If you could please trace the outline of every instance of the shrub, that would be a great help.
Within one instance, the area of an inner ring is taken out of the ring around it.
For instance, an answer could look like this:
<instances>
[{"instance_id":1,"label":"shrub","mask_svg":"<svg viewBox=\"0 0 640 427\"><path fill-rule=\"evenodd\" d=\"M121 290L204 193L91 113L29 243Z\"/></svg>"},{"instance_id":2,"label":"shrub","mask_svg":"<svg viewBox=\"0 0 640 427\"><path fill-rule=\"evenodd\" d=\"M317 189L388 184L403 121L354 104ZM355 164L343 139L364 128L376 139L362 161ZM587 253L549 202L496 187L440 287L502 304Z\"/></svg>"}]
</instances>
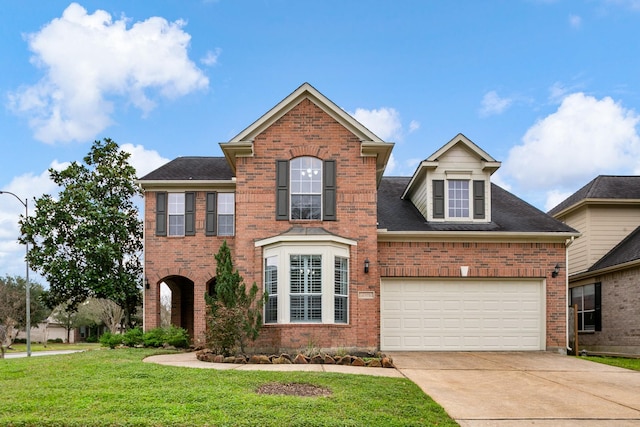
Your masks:
<instances>
[{"instance_id":1,"label":"shrub","mask_svg":"<svg viewBox=\"0 0 640 427\"><path fill-rule=\"evenodd\" d=\"M122 337L122 341L124 345L131 347L137 346L138 345L142 345L144 342L144 334L141 328L137 327L127 331Z\"/></svg>"},{"instance_id":2,"label":"shrub","mask_svg":"<svg viewBox=\"0 0 640 427\"><path fill-rule=\"evenodd\" d=\"M48 339L47 342L50 343L63 343L63 342L62 338L56 338L54 339Z\"/></svg>"},{"instance_id":3,"label":"shrub","mask_svg":"<svg viewBox=\"0 0 640 427\"><path fill-rule=\"evenodd\" d=\"M148 347L161 347L166 344L180 348L186 348L189 344L189 336L185 329L171 325L169 328L155 328L143 334L143 344Z\"/></svg>"},{"instance_id":4,"label":"shrub","mask_svg":"<svg viewBox=\"0 0 640 427\"><path fill-rule=\"evenodd\" d=\"M97 343L99 340L97 335L91 335L87 337L85 341L88 343Z\"/></svg>"},{"instance_id":5,"label":"shrub","mask_svg":"<svg viewBox=\"0 0 640 427\"><path fill-rule=\"evenodd\" d=\"M117 334L113 334L110 332L105 332L100 338L99 340L102 346L111 348L112 349L119 345L123 343L123 335Z\"/></svg>"}]
</instances>

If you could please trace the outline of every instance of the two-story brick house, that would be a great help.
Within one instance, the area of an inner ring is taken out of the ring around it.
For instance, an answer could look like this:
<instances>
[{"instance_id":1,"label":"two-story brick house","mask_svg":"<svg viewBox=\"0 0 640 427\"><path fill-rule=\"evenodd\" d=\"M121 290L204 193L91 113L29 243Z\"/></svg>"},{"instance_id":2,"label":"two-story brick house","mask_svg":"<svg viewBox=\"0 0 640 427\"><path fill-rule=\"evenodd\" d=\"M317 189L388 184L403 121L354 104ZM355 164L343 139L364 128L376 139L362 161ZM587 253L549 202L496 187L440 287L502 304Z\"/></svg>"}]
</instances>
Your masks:
<instances>
[{"instance_id":1,"label":"two-story brick house","mask_svg":"<svg viewBox=\"0 0 640 427\"><path fill-rule=\"evenodd\" d=\"M224 157L180 157L139 179L145 193L145 330L159 325L160 286L164 281L172 291L172 322L187 329L197 344L203 341L206 326L204 293L215 292L215 255L224 239L230 246L235 264L247 283L257 282L271 296L264 310L265 323L255 347L274 351L312 346L330 349L435 350L565 350L566 341L566 273L551 277L555 264L566 264L566 241L579 233L490 182L490 176L501 164L460 133L420 164L412 177L382 177L394 144L382 140L310 85L305 83L230 141L220 144Z\"/></svg>"}]
</instances>

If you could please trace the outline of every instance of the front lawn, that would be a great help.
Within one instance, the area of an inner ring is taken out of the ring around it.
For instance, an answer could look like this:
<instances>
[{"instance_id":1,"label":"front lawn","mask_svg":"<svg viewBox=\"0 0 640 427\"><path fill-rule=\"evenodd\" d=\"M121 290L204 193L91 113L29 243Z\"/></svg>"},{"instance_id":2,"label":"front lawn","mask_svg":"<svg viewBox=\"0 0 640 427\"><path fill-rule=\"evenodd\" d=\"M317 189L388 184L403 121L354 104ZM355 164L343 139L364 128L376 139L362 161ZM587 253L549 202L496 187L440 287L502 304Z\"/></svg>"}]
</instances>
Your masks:
<instances>
[{"instance_id":1,"label":"front lawn","mask_svg":"<svg viewBox=\"0 0 640 427\"><path fill-rule=\"evenodd\" d=\"M142 358L160 351L145 349L103 349L59 356L0 360L0 425L21 426L300 426L451 426L458 425L413 383L405 379L323 373L285 372L225 371L164 366L142 362ZM268 383L303 383L328 388L332 394L328 397L305 397L257 394L256 389Z\"/></svg>"},{"instance_id":2,"label":"front lawn","mask_svg":"<svg viewBox=\"0 0 640 427\"><path fill-rule=\"evenodd\" d=\"M629 358L601 356L590 356L586 357L581 357L584 359L613 366L629 369L633 370L640 371L640 358Z\"/></svg>"},{"instance_id":3,"label":"front lawn","mask_svg":"<svg viewBox=\"0 0 640 427\"><path fill-rule=\"evenodd\" d=\"M46 346L41 343L31 343L31 348L32 352L46 351L57 350L85 350L96 349L100 347L100 343L85 343L83 342L67 344L68 343L55 343L47 343ZM7 354L19 352L26 352L27 348L26 344L22 343L14 343L11 347L11 349L6 349Z\"/></svg>"}]
</instances>

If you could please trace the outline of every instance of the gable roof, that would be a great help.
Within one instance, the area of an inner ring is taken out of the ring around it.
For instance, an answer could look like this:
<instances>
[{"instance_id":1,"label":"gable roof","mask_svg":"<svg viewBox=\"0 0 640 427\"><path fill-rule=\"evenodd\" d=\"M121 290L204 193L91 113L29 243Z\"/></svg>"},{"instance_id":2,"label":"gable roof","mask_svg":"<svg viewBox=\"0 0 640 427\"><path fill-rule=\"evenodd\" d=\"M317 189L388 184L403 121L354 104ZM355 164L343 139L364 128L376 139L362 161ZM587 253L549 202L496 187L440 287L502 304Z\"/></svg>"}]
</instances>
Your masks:
<instances>
[{"instance_id":1,"label":"gable roof","mask_svg":"<svg viewBox=\"0 0 640 427\"><path fill-rule=\"evenodd\" d=\"M640 227L638 227L610 251L606 254L592 266L587 270L591 272L625 264L631 262L640 260Z\"/></svg>"},{"instance_id":2,"label":"gable roof","mask_svg":"<svg viewBox=\"0 0 640 427\"><path fill-rule=\"evenodd\" d=\"M500 167L501 163L495 159L460 132L457 135L430 156L419 164L411 179L408 183L402 195L403 199L410 192L415 182L419 181L422 175L429 169L435 169L438 165L440 158L455 146L461 144L468 150L475 154L481 162L483 169L488 169L491 175Z\"/></svg>"},{"instance_id":3,"label":"gable roof","mask_svg":"<svg viewBox=\"0 0 640 427\"><path fill-rule=\"evenodd\" d=\"M156 181L230 181L234 176L225 158L223 157L179 157L169 162L139 179L138 181L142 183Z\"/></svg>"},{"instance_id":4,"label":"gable roof","mask_svg":"<svg viewBox=\"0 0 640 427\"><path fill-rule=\"evenodd\" d=\"M427 222L411 201L402 199L403 192L412 178L408 177L384 177L378 190L378 228L393 232L490 232L513 233L557 233L564 237L580 235L577 231L563 223L555 219L493 183L491 190L492 222L488 223Z\"/></svg>"},{"instance_id":5,"label":"gable roof","mask_svg":"<svg viewBox=\"0 0 640 427\"><path fill-rule=\"evenodd\" d=\"M627 176L599 175L548 212L550 215L555 216L566 213L588 202L596 203L609 202L628 202L635 201L640 203L640 176Z\"/></svg>"},{"instance_id":6,"label":"gable roof","mask_svg":"<svg viewBox=\"0 0 640 427\"><path fill-rule=\"evenodd\" d=\"M219 144L233 171L235 171L235 156L253 157L253 142L256 136L261 133L305 99L309 100L359 138L361 142L361 156L375 156L377 160L377 178L379 183L388 161L394 144L384 141L308 83L304 83L288 96L249 126L227 142Z\"/></svg>"}]
</instances>

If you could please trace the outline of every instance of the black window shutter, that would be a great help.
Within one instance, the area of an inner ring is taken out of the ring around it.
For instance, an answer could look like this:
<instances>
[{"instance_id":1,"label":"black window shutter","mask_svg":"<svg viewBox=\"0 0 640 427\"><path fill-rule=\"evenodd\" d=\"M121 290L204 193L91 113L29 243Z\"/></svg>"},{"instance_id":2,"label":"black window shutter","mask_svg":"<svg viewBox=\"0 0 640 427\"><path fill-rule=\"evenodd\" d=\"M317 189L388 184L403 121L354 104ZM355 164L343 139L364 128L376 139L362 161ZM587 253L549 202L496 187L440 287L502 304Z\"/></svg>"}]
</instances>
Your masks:
<instances>
[{"instance_id":1,"label":"black window shutter","mask_svg":"<svg viewBox=\"0 0 640 427\"><path fill-rule=\"evenodd\" d=\"M602 331L601 307L601 283L595 283L595 310L594 315L595 331Z\"/></svg>"},{"instance_id":2,"label":"black window shutter","mask_svg":"<svg viewBox=\"0 0 640 427\"><path fill-rule=\"evenodd\" d=\"M336 221L336 164L335 160L324 160L323 182L323 220L330 221Z\"/></svg>"},{"instance_id":3,"label":"black window shutter","mask_svg":"<svg viewBox=\"0 0 640 427\"><path fill-rule=\"evenodd\" d=\"M473 217L476 219L485 219L485 181L481 180L473 181Z\"/></svg>"},{"instance_id":4,"label":"black window shutter","mask_svg":"<svg viewBox=\"0 0 640 427\"><path fill-rule=\"evenodd\" d=\"M195 192L185 192L185 236L191 236L195 235Z\"/></svg>"},{"instance_id":5,"label":"black window shutter","mask_svg":"<svg viewBox=\"0 0 640 427\"><path fill-rule=\"evenodd\" d=\"M167 192L156 192L156 236L167 236Z\"/></svg>"},{"instance_id":6,"label":"black window shutter","mask_svg":"<svg viewBox=\"0 0 640 427\"><path fill-rule=\"evenodd\" d=\"M276 160L276 220L289 220L289 160Z\"/></svg>"},{"instance_id":7,"label":"black window shutter","mask_svg":"<svg viewBox=\"0 0 640 427\"><path fill-rule=\"evenodd\" d=\"M205 229L205 234L209 236L216 235L216 222L217 194L214 192L206 193L206 206Z\"/></svg>"},{"instance_id":8,"label":"black window shutter","mask_svg":"<svg viewBox=\"0 0 640 427\"><path fill-rule=\"evenodd\" d=\"M433 180L433 218L445 218L445 211L444 184L444 180Z\"/></svg>"}]
</instances>

